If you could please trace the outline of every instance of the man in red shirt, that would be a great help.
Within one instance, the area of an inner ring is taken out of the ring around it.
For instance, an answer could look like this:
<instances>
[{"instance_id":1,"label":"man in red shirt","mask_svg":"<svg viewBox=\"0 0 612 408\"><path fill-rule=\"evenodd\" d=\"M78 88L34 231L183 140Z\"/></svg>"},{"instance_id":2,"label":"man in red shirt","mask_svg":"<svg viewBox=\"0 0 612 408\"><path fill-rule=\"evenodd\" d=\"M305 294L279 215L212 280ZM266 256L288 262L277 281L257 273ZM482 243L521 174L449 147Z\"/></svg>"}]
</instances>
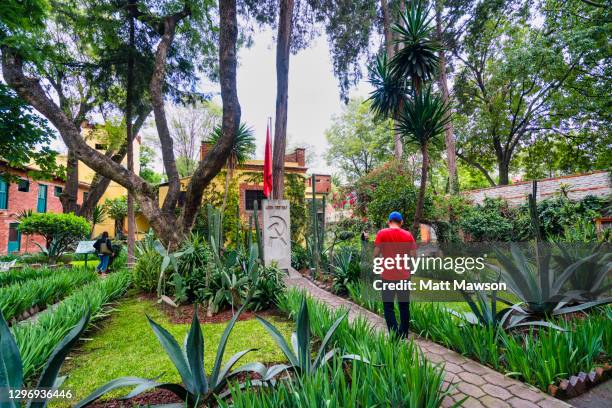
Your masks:
<instances>
[{"instance_id":1,"label":"man in red shirt","mask_svg":"<svg viewBox=\"0 0 612 408\"><path fill-rule=\"evenodd\" d=\"M379 231L376 236L375 243L374 257L393 258L408 256L413 258L416 254L416 243L414 238L411 233L401 228L403 223L403 216L398 212L392 212L388 218L388 227ZM384 289L383 285L382 296L384 311L384 316L388 329L403 337L407 337L410 323L409 300L409 291ZM391 267L385 267L382 273L383 284L396 282L410 279L410 269L406 267L402 264ZM397 299L400 316L400 322L399 329L395 314L395 302Z\"/></svg>"}]
</instances>

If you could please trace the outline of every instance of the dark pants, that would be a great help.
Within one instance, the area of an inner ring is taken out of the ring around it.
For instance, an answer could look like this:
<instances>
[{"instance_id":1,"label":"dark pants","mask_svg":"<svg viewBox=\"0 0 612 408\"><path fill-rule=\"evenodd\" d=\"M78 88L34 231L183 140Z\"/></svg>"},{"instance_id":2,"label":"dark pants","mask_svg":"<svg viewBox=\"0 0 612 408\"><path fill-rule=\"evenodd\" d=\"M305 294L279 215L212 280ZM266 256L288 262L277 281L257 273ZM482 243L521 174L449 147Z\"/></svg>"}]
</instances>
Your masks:
<instances>
[{"instance_id":1,"label":"dark pants","mask_svg":"<svg viewBox=\"0 0 612 408\"><path fill-rule=\"evenodd\" d=\"M409 299L409 291L404 291L387 290L382 292L384 316L389 332L394 332L401 337L407 337L408 335L410 322ZM395 305L396 301L398 305L400 318L400 323L398 327L395 311Z\"/></svg>"}]
</instances>

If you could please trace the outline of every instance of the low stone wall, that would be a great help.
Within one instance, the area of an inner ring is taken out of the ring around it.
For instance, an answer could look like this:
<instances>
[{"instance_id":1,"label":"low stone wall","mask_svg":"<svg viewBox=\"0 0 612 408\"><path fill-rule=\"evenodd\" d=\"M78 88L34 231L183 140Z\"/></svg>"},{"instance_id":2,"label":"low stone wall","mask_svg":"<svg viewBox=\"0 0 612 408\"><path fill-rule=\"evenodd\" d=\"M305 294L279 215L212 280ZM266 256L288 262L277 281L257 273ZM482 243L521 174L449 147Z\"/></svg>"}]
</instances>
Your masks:
<instances>
[{"instance_id":1,"label":"low stone wall","mask_svg":"<svg viewBox=\"0 0 612 408\"><path fill-rule=\"evenodd\" d=\"M603 197L612 195L612 188L608 172L604 171L599 171L590 173L564 176L561 177L538 180L537 199L544 199L559 194L563 186L571 200L579 200L589 195ZM485 198L502 198L507 201L512 205L519 205L525 203L527 196L532 190L532 181L527 181L505 186L500 186L467 191L462 193L470 199L476 204L481 204Z\"/></svg>"}]
</instances>

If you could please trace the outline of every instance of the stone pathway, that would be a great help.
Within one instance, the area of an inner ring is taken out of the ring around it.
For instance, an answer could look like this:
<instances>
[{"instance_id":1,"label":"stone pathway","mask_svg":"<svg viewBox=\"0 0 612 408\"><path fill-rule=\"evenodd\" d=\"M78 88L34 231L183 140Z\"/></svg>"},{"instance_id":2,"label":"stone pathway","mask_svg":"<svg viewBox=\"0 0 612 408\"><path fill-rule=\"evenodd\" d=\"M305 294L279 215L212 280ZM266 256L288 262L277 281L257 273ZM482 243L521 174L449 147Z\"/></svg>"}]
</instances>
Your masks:
<instances>
[{"instance_id":1,"label":"stone pathway","mask_svg":"<svg viewBox=\"0 0 612 408\"><path fill-rule=\"evenodd\" d=\"M443 406L447 407L464 398L469 397L463 404L464 407L525 408L539 407L552 408L567 408L572 406L549 395L531 386L505 376L487 367L444 347L425 339L414 336L413 341L423 352L429 361L444 364L446 381L457 385L452 395L444 401ZM287 285L304 289L309 292L311 296L325 303L333 309L344 308L349 309L349 320L354 320L358 315L366 318L376 330L386 331L387 329L383 318L347 300L332 294L318 287L291 268L287 280Z\"/></svg>"}]
</instances>

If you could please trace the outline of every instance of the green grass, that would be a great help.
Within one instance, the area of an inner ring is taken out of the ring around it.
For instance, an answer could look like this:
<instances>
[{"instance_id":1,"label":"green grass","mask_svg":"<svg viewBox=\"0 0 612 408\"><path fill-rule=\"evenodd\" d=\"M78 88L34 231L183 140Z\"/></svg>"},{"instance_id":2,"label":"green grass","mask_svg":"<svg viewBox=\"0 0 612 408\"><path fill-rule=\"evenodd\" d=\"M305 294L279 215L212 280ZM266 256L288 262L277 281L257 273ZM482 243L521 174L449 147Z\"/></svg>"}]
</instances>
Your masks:
<instances>
[{"instance_id":1,"label":"green grass","mask_svg":"<svg viewBox=\"0 0 612 408\"><path fill-rule=\"evenodd\" d=\"M120 302L109 319L107 319L99 330L90 335L91 339L87 341L71 355L64 365L62 373L69 376L62 389L73 391L76 400L80 400L92 391L110 380L123 376L134 376L153 378L163 374L158 380L164 382L170 381L180 383L180 377L159 343L148 323L145 314L167 329L182 344L188 330L189 324L171 324L165 314L150 300L142 300L132 297ZM259 348L244 357L237 366L252 361L269 362L278 362L285 361L285 357L269 335L255 319L237 322L230 337L225 353L225 359L229 358L236 352L250 348ZM220 338L227 323L214 324L202 323L205 346L205 367L210 374ZM270 318L286 337L290 336L293 324L278 318ZM106 399L126 395L127 389L108 394ZM52 406L56 407L69 406L59 401Z\"/></svg>"},{"instance_id":2,"label":"green grass","mask_svg":"<svg viewBox=\"0 0 612 408\"><path fill-rule=\"evenodd\" d=\"M90 257L87 262L87 269L95 269L99 263L99 259L98 258L94 256L90 256ZM84 260L82 261L73 261L69 262L74 266L72 267L85 267L85 262Z\"/></svg>"}]
</instances>

